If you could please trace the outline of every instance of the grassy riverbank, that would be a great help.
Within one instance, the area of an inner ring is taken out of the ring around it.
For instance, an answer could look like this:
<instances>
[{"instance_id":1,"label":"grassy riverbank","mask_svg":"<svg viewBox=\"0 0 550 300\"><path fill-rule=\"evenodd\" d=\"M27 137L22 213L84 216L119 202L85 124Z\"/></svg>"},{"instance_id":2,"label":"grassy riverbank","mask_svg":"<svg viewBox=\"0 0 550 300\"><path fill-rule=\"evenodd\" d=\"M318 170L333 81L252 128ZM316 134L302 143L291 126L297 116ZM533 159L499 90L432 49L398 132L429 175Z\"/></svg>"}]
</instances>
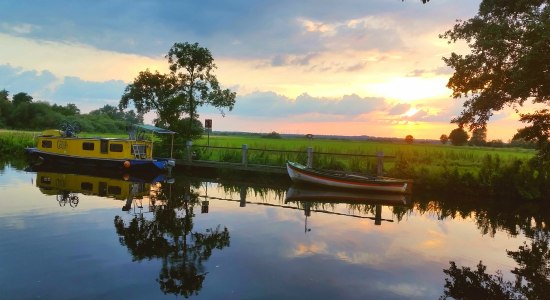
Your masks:
<instances>
[{"instance_id":1,"label":"grassy riverbank","mask_svg":"<svg viewBox=\"0 0 550 300\"><path fill-rule=\"evenodd\" d=\"M199 159L210 160L240 162L242 158L242 145L246 144L248 148L248 160L250 164L283 165L288 160L305 163L307 159L306 148L312 146L314 154L313 166L318 168L335 169L376 174L377 157L372 157L378 152L384 152L384 175L393 177L412 179L418 189L460 194L492 195L525 199L542 199L550 193L546 183L549 176L548 172L533 160L536 152L534 150L518 148L498 148L443 145L439 144L405 144L368 141L333 140L296 138L280 139L269 139L258 137L228 136L211 136L209 142L210 148L205 147L208 142L206 137L194 142L194 149ZM175 149L181 149L177 153L181 155L183 146L179 145Z\"/></svg>"},{"instance_id":2,"label":"grassy riverbank","mask_svg":"<svg viewBox=\"0 0 550 300\"><path fill-rule=\"evenodd\" d=\"M34 147L34 137L38 134L34 132L20 131L0 130L0 156L4 157L7 156L23 156L25 147Z\"/></svg>"},{"instance_id":3,"label":"grassy riverbank","mask_svg":"<svg viewBox=\"0 0 550 300\"><path fill-rule=\"evenodd\" d=\"M300 138L271 139L248 136L210 136L194 141L193 151L197 153L197 159L230 162L241 162L243 144L248 146L248 163L283 166L287 160L303 163L307 161L307 147L313 147L313 166L319 168L344 170L372 174L376 174L377 159L375 155L379 152L384 152L384 175L392 177L414 179L416 188L430 190L463 194L483 194L538 199L550 194L546 184L550 173L532 160L536 151L519 148L500 148L457 146L434 144L404 144L369 141L312 139ZM17 156L23 153L25 147L33 146L36 133L19 131L0 131L0 156ZM155 155L169 155L169 144L164 146L155 143ZM183 158L185 153L185 145L176 144L174 150L176 158ZM80 136L97 136L97 134L84 134Z\"/></svg>"}]
</instances>

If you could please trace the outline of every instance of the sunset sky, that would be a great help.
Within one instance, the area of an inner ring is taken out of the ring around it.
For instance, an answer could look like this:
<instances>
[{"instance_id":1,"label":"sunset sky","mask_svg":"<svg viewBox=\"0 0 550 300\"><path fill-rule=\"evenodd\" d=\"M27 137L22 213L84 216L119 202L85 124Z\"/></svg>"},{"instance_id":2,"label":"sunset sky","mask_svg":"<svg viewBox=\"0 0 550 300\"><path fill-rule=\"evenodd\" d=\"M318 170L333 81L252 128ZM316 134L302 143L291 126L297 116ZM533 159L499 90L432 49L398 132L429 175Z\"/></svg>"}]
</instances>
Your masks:
<instances>
[{"instance_id":1,"label":"sunset sky","mask_svg":"<svg viewBox=\"0 0 550 300\"><path fill-rule=\"evenodd\" d=\"M437 36L451 28L457 19L468 19L477 13L480 0L432 0L427 5L418 0L319 0L300 1L290 0L268 1L249 0L229 1L126 1L4 1L0 3L0 89L7 89L11 95L25 91L36 99L62 105L74 102L84 113L108 104L117 105L126 85L145 69L167 73L166 53L175 42L197 42L211 51L218 67L215 73L223 86L238 93L235 108L224 117L214 109L206 107L199 109L200 119L213 118L213 130L232 131L358 135L386 137L404 137L410 133L416 138L438 139L441 134L448 134L456 126L449 121L461 111L463 100L450 98L451 92L445 85L453 70L446 67L441 58L453 52L468 53L464 44L449 44ZM515 112L507 110L494 114L488 126L488 139L509 140L521 125Z\"/></svg>"}]
</instances>

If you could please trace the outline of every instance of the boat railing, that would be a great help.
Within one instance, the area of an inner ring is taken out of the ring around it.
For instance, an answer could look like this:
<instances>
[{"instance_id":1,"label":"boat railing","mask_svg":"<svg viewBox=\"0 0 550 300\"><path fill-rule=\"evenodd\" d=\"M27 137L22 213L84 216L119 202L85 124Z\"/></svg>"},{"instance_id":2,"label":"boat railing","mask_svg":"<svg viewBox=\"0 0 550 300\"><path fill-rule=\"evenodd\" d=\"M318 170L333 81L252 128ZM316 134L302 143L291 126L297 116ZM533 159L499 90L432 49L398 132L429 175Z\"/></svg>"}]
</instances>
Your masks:
<instances>
[{"instance_id":1,"label":"boat railing","mask_svg":"<svg viewBox=\"0 0 550 300\"><path fill-rule=\"evenodd\" d=\"M146 155L147 148L146 150L146 145L135 143L137 144L132 144L132 150L134 155L136 159L143 159L147 158L147 153Z\"/></svg>"}]
</instances>

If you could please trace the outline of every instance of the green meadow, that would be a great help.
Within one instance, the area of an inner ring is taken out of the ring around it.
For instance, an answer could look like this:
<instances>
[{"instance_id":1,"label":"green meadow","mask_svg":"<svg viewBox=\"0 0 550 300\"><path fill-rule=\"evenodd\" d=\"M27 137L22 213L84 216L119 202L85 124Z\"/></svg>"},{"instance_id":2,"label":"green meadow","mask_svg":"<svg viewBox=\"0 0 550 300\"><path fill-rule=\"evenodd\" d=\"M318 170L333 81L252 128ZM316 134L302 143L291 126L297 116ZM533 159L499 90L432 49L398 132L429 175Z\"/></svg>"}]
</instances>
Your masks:
<instances>
[{"instance_id":1,"label":"green meadow","mask_svg":"<svg viewBox=\"0 0 550 300\"><path fill-rule=\"evenodd\" d=\"M206 137L193 142L194 149L199 155L199 159L237 162L241 160L241 149L243 144L248 146L249 163L276 165L283 165L288 160L305 163L307 159L306 151L308 147L312 147L314 154L314 166L321 168L327 168L366 172L372 171L376 164L376 154L382 152L384 156L384 168L389 171L395 167L397 163L404 161L416 167L439 168L448 167L455 167L461 170L474 170L479 167L490 157L505 162L519 160L528 160L534 156L535 151L530 149L514 148L500 148L457 146L437 144L413 144L350 140L338 140L295 138L273 139L259 137L237 136L210 136L209 144ZM216 148L216 147L239 148L233 150ZM206 148L208 143L212 148ZM177 145L180 150L183 145Z\"/></svg>"}]
</instances>

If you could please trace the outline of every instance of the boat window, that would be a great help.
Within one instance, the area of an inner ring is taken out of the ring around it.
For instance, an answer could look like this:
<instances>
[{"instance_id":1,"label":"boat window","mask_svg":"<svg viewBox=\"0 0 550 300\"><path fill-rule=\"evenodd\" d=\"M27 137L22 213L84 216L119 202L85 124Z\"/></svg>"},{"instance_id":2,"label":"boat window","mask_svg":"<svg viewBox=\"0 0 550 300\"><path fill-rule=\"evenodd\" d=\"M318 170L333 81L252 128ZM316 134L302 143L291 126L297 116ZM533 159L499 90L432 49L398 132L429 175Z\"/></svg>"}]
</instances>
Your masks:
<instances>
[{"instance_id":1,"label":"boat window","mask_svg":"<svg viewBox=\"0 0 550 300\"><path fill-rule=\"evenodd\" d=\"M113 195L120 195L122 191L121 187L117 186L108 186L108 194Z\"/></svg>"},{"instance_id":2,"label":"boat window","mask_svg":"<svg viewBox=\"0 0 550 300\"><path fill-rule=\"evenodd\" d=\"M42 140L42 148L52 148L52 141L50 140Z\"/></svg>"},{"instance_id":3,"label":"boat window","mask_svg":"<svg viewBox=\"0 0 550 300\"><path fill-rule=\"evenodd\" d=\"M81 188L82 190L91 191L93 190L93 183L87 182L82 182L81 184Z\"/></svg>"},{"instance_id":4,"label":"boat window","mask_svg":"<svg viewBox=\"0 0 550 300\"><path fill-rule=\"evenodd\" d=\"M94 150L94 145L95 147L94 143L90 142L84 142L82 145L82 149L85 150Z\"/></svg>"},{"instance_id":5,"label":"boat window","mask_svg":"<svg viewBox=\"0 0 550 300\"><path fill-rule=\"evenodd\" d=\"M121 144L110 144L109 146L109 150L112 152L122 152L123 150L123 145Z\"/></svg>"}]
</instances>

